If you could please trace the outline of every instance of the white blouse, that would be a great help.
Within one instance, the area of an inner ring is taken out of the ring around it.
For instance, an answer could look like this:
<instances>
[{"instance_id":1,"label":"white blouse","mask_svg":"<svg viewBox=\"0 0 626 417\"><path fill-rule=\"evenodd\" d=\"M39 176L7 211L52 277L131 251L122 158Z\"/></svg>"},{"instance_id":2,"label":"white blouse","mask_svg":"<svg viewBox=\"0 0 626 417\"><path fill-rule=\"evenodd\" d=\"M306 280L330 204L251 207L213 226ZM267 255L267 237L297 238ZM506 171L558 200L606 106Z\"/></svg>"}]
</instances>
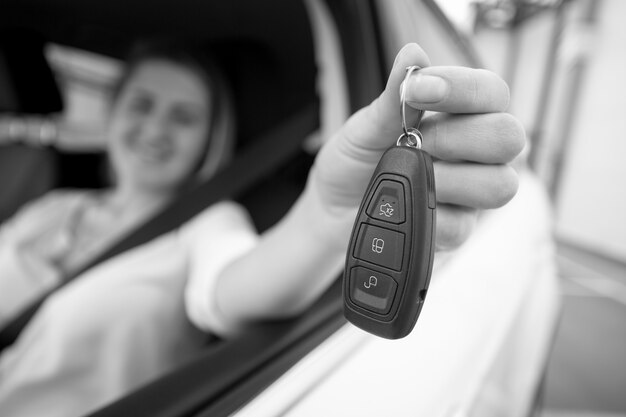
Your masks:
<instances>
[{"instance_id":1,"label":"white blouse","mask_svg":"<svg viewBox=\"0 0 626 417\"><path fill-rule=\"evenodd\" d=\"M98 408L179 365L197 353L206 340L206 335L197 329L220 335L228 335L237 330L217 309L212 295L216 279L225 266L254 247L258 237L245 210L233 202L221 202L210 207L180 228L117 256L92 268L48 298L14 344L0 355L0 415L23 416L79 416ZM58 283L61 278L58 261L71 242L72 219L89 197L85 192L53 192L32 204L0 229L0 326L4 325L22 309Z\"/></svg>"}]
</instances>

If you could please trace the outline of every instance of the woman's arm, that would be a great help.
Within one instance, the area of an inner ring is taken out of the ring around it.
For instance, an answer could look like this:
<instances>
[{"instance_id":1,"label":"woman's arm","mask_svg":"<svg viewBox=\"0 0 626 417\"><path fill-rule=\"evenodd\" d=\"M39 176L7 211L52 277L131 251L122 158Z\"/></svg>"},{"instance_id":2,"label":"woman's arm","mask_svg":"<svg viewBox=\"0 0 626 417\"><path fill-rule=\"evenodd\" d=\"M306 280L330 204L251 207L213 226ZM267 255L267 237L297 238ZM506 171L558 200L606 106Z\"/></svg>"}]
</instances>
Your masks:
<instances>
[{"instance_id":1,"label":"woman's arm","mask_svg":"<svg viewBox=\"0 0 626 417\"><path fill-rule=\"evenodd\" d=\"M357 209L370 177L384 150L394 144L401 132L399 90L408 65L427 67L410 77L407 88L407 102L411 107L438 112L422 122L421 129L424 135L424 149L433 156L437 190L438 210L436 244L438 248L454 248L469 236L479 209L499 207L509 201L517 191L517 173L508 165L523 148L525 139L520 123L510 115L503 113L509 102L508 87L500 78L490 72L458 67L429 67L427 55L413 43L402 49L396 59L385 90L372 104L354 114L321 151L317 158L303 195L284 219L262 236L256 247L224 268L217 279L215 293L204 295L214 299L220 312L232 322L241 323L256 319L281 317L296 314L308 306L325 289L340 270Z\"/></svg>"}]
</instances>

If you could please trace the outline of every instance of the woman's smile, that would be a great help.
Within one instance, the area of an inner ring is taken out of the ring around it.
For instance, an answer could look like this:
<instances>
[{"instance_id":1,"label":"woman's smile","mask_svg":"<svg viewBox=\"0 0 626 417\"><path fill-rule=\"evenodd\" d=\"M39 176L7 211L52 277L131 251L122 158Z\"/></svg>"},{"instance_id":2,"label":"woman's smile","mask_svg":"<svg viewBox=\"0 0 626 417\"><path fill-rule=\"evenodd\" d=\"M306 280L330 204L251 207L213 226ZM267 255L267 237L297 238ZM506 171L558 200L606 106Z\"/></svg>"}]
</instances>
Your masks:
<instances>
[{"instance_id":1,"label":"woman's smile","mask_svg":"<svg viewBox=\"0 0 626 417\"><path fill-rule=\"evenodd\" d=\"M160 164L165 163L174 156L174 148L168 140L160 139L147 139L141 137L127 140L128 146L128 150L132 153L133 157L142 162L151 163L156 163Z\"/></svg>"}]
</instances>

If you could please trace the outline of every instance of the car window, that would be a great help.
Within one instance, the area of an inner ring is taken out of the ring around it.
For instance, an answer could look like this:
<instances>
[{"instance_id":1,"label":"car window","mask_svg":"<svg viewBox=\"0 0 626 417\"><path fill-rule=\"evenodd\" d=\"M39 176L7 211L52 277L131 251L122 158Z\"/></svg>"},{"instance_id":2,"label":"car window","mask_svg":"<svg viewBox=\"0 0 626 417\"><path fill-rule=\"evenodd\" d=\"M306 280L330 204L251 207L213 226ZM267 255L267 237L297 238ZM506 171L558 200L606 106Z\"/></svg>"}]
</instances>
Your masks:
<instances>
[{"instance_id":1,"label":"car window","mask_svg":"<svg viewBox=\"0 0 626 417\"><path fill-rule=\"evenodd\" d=\"M427 51L433 65L466 65L475 67L481 66L477 55L468 39L451 24L437 4L433 1L398 0L391 2L379 0L380 4L377 8L379 13L381 32L386 35L380 38L383 44L386 62L391 65L398 50L406 43L415 42L419 43L422 48Z\"/></svg>"}]
</instances>

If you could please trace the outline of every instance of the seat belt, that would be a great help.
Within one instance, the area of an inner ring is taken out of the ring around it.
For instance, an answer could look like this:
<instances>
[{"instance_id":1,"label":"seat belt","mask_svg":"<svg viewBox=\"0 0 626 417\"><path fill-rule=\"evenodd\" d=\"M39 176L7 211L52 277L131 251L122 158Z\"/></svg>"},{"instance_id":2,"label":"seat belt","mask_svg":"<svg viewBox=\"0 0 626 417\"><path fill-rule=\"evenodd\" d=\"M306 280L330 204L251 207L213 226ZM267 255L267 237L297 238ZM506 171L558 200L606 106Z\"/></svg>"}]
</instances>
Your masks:
<instances>
[{"instance_id":1,"label":"seat belt","mask_svg":"<svg viewBox=\"0 0 626 417\"><path fill-rule=\"evenodd\" d=\"M319 126L317 104L310 104L276 128L263 135L251 144L227 167L208 180L200 184L177 199L154 216L140 225L111 247L82 268L68 276L59 285L48 291L21 312L0 331L0 352L15 342L22 330L42 305L48 296L74 280L95 266L113 257L175 229L212 204L224 199L232 197L246 190L298 152L307 133L312 131Z\"/></svg>"}]
</instances>

